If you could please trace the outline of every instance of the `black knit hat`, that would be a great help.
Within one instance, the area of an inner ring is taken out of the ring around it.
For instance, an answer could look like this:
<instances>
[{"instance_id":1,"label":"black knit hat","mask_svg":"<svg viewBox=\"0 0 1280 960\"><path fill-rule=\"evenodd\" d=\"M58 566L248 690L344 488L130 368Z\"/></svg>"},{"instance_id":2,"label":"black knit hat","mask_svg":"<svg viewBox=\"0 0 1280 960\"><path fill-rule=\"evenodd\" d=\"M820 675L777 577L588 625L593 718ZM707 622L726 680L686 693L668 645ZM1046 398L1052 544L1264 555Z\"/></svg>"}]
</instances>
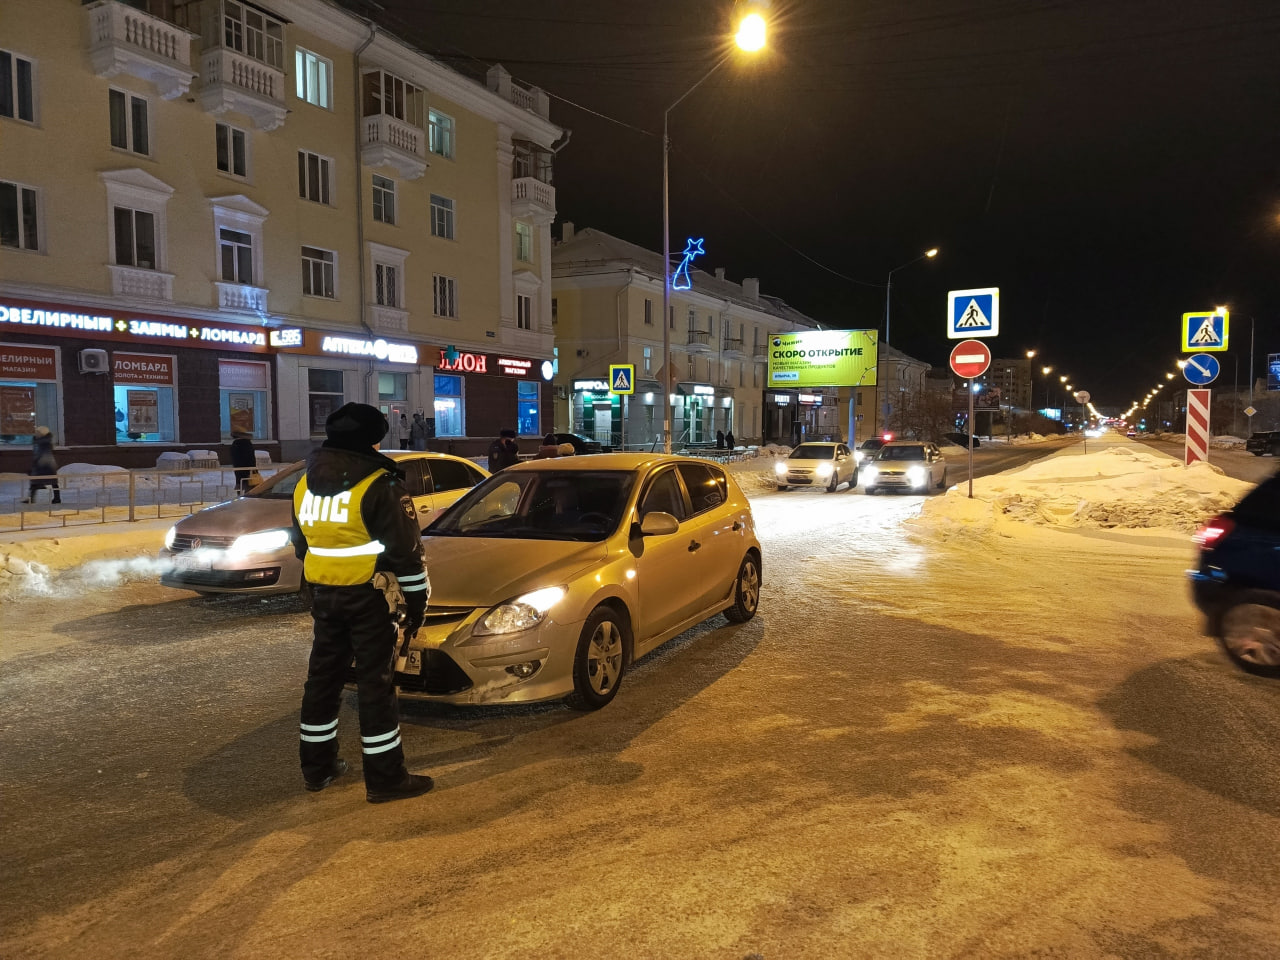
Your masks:
<instances>
[{"instance_id":1,"label":"black knit hat","mask_svg":"<svg viewBox=\"0 0 1280 960\"><path fill-rule=\"evenodd\" d=\"M328 440L327 445L344 449L359 451L372 449L388 432L387 419L378 409L368 404L356 403L347 403L326 418L325 429Z\"/></svg>"}]
</instances>

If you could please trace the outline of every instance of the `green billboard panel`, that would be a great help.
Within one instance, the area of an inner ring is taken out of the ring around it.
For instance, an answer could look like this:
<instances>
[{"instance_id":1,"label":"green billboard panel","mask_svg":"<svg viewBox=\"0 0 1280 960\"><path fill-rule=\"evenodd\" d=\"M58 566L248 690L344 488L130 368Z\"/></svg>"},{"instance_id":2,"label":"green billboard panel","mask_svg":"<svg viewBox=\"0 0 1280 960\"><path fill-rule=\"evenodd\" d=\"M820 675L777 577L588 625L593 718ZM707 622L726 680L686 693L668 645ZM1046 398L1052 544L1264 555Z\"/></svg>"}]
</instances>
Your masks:
<instances>
[{"instance_id":1,"label":"green billboard panel","mask_svg":"<svg viewBox=\"0 0 1280 960\"><path fill-rule=\"evenodd\" d=\"M771 334L768 340L768 387L875 386L878 349L878 331L873 329L855 330L826 330Z\"/></svg>"}]
</instances>

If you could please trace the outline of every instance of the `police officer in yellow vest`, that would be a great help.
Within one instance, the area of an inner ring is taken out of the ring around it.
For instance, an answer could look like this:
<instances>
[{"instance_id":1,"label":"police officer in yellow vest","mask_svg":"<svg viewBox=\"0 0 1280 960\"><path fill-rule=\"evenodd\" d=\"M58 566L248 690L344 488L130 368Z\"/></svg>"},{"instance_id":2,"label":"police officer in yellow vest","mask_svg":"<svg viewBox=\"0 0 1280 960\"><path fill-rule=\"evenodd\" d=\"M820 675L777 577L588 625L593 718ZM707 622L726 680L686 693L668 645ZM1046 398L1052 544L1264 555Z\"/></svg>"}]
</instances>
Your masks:
<instances>
[{"instance_id":1,"label":"police officer in yellow vest","mask_svg":"<svg viewBox=\"0 0 1280 960\"><path fill-rule=\"evenodd\" d=\"M396 463L375 449L389 430L385 416L369 404L348 403L326 419L326 441L311 456L294 492L295 543L304 559L304 574L313 587L314 637L301 709L300 760L307 790L322 790L347 771L347 762L338 756L337 728L341 695L354 657L357 683L364 776L368 802L378 803L422 795L434 786L431 777L410 774L406 771L398 719L398 704L393 683L396 629L387 594L372 584L376 574L392 575L398 583L407 609L405 631L412 636L421 625L430 591L415 508Z\"/></svg>"}]
</instances>

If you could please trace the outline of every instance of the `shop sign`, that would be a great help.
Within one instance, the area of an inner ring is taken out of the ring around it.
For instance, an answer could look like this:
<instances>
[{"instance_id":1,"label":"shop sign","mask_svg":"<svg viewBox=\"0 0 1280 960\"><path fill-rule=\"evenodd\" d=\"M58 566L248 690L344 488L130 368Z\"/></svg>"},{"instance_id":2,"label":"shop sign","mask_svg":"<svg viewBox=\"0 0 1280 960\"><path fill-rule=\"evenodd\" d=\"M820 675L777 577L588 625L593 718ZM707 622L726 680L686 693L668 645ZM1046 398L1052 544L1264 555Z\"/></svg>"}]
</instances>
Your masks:
<instances>
[{"instance_id":1,"label":"shop sign","mask_svg":"<svg viewBox=\"0 0 1280 960\"><path fill-rule=\"evenodd\" d=\"M4 385L0 387L0 434L9 435L33 435L36 424L35 401L35 387L26 386Z\"/></svg>"},{"instance_id":2,"label":"shop sign","mask_svg":"<svg viewBox=\"0 0 1280 960\"><path fill-rule=\"evenodd\" d=\"M116 383L127 383L172 386L174 382L172 356L114 352L112 356L112 366L113 378Z\"/></svg>"},{"instance_id":3,"label":"shop sign","mask_svg":"<svg viewBox=\"0 0 1280 960\"><path fill-rule=\"evenodd\" d=\"M437 369L449 371L457 371L473 373L487 373L487 355L460 351L440 349ZM452 351L453 357L449 356Z\"/></svg>"},{"instance_id":4,"label":"shop sign","mask_svg":"<svg viewBox=\"0 0 1280 960\"><path fill-rule=\"evenodd\" d=\"M800 393L797 399L802 404L822 405L824 399L822 395L819 395Z\"/></svg>"},{"instance_id":5,"label":"shop sign","mask_svg":"<svg viewBox=\"0 0 1280 960\"><path fill-rule=\"evenodd\" d=\"M771 398L774 403L780 406L784 406L789 405L793 398L788 394L772 394Z\"/></svg>"},{"instance_id":6,"label":"shop sign","mask_svg":"<svg viewBox=\"0 0 1280 960\"><path fill-rule=\"evenodd\" d=\"M51 381L57 380L57 351L53 348L7 344L0 344L0 378ZM13 431L0 431L6 433Z\"/></svg>"},{"instance_id":7,"label":"shop sign","mask_svg":"<svg viewBox=\"0 0 1280 960\"><path fill-rule=\"evenodd\" d=\"M878 332L874 330L824 330L771 334L768 341L768 386L817 387L842 386L871 386L876 384L876 369L878 350Z\"/></svg>"},{"instance_id":8,"label":"shop sign","mask_svg":"<svg viewBox=\"0 0 1280 960\"><path fill-rule=\"evenodd\" d=\"M266 350L268 343L266 330L227 324L211 324L167 318L90 314L58 310L50 306L40 307L11 303L0 303L0 329L9 329L9 323L24 332L58 334L70 336L93 334L95 340L134 341L164 340L192 345L247 350Z\"/></svg>"},{"instance_id":9,"label":"shop sign","mask_svg":"<svg viewBox=\"0 0 1280 960\"><path fill-rule=\"evenodd\" d=\"M528 376L533 366L533 360L502 357L498 357L497 362L499 369L502 373L523 377Z\"/></svg>"},{"instance_id":10,"label":"shop sign","mask_svg":"<svg viewBox=\"0 0 1280 960\"><path fill-rule=\"evenodd\" d=\"M679 391L687 395L692 395L709 397L713 397L715 393L715 389L712 385L683 382L678 384Z\"/></svg>"},{"instance_id":11,"label":"shop sign","mask_svg":"<svg viewBox=\"0 0 1280 960\"><path fill-rule=\"evenodd\" d=\"M158 414L158 393L150 390L127 390L128 432L138 434L159 433Z\"/></svg>"},{"instance_id":12,"label":"shop sign","mask_svg":"<svg viewBox=\"0 0 1280 960\"><path fill-rule=\"evenodd\" d=\"M113 328L113 318L109 316L93 315L10 305L0 305L0 323L8 323L39 327L44 329L67 330L78 332L107 332Z\"/></svg>"},{"instance_id":13,"label":"shop sign","mask_svg":"<svg viewBox=\"0 0 1280 960\"><path fill-rule=\"evenodd\" d=\"M323 353L372 358L391 363L417 364L418 359L417 347L411 344L395 343L380 339L372 340L333 336L324 336L320 348Z\"/></svg>"},{"instance_id":14,"label":"shop sign","mask_svg":"<svg viewBox=\"0 0 1280 960\"><path fill-rule=\"evenodd\" d=\"M283 328L269 331L269 342L272 347L303 347L303 330L299 328Z\"/></svg>"},{"instance_id":15,"label":"shop sign","mask_svg":"<svg viewBox=\"0 0 1280 960\"><path fill-rule=\"evenodd\" d=\"M600 379L589 380L585 379L582 380L572 380L572 392L609 393L609 385L607 381Z\"/></svg>"}]
</instances>

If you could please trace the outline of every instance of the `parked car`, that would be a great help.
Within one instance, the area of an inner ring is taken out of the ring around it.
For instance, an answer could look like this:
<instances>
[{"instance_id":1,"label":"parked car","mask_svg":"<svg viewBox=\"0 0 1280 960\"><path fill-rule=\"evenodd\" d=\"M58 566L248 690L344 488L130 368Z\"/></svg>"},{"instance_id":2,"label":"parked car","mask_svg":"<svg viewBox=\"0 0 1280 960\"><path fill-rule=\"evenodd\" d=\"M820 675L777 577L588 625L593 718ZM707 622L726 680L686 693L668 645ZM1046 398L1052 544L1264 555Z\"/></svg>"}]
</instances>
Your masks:
<instances>
[{"instance_id":1,"label":"parked car","mask_svg":"<svg viewBox=\"0 0 1280 960\"><path fill-rule=\"evenodd\" d=\"M848 490L852 491L858 483L858 463L852 452L845 444L828 442L808 442L794 448L786 460L775 463L777 490L786 490L790 485L803 486L824 486L828 492L835 492L842 482L848 482Z\"/></svg>"},{"instance_id":2,"label":"parked car","mask_svg":"<svg viewBox=\"0 0 1280 960\"><path fill-rule=\"evenodd\" d=\"M598 709L610 702L633 661L717 612L738 623L756 614L761 582L761 551L748 501L730 475L710 462L650 453L609 453L591 457L532 460L506 469L471 490L424 531L424 547L433 589L424 624L397 663L396 681L402 697L466 704L564 699L578 709Z\"/></svg>"},{"instance_id":3,"label":"parked car","mask_svg":"<svg viewBox=\"0 0 1280 960\"><path fill-rule=\"evenodd\" d=\"M877 452L875 459L863 465L864 490L868 494L874 494L883 489L927 492L930 488L945 489L947 476L946 462L935 443L924 441L893 441L887 443Z\"/></svg>"},{"instance_id":4,"label":"parked car","mask_svg":"<svg viewBox=\"0 0 1280 960\"><path fill-rule=\"evenodd\" d=\"M888 440L884 437L872 437L866 439L859 445L855 451L855 458L859 465L873 459L875 454Z\"/></svg>"},{"instance_id":5,"label":"parked car","mask_svg":"<svg viewBox=\"0 0 1280 960\"><path fill-rule=\"evenodd\" d=\"M1189 572L1194 601L1205 616L1205 632L1217 638L1229 657L1246 672L1280 677L1280 473L1251 490L1232 510L1207 522L1193 537L1200 550L1197 569Z\"/></svg>"},{"instance_id":6,"label":"parked car","mask_svg":"<svg viewBox=\"0 0 1280 960\"><path fill-rule=\"evenodd\" d=\"M1126 435L1127 438L1136 439L1138 435L1136 430L1132 428L1127 430Z\"/></svg>"},{"instance_id":7,"label":"parked car","mask_svg":"<svg viewBox=\"0 0 1280 960\"><path fill-rule=\"evenodd\" d=\"M1280 457L1280 431L1270 431L1266 432L1253 432L1246 441L1245 449L1257 456L1271 455Z\"/></svg>"},{"instance_id":8,"label":"parked car","mask_svg":"<svg viewBox=\"0 0 1280 960\"><path fill-rule=\"evenodd\" d=\"M195 591L202 594L233 593L277 594L303 590L302 562L297 559L290 537L293 491L306 466L302 460L281 470L241 498L212 506L183 519L168 531L159 558L167 563L160 579L162 585ZM413 497L421 526L425 526L441 511L490 474L469 460L443 453L396 451L386 453L406 474L405 484Z\"/></svg>"},{"instance_id":9,"label":"parked car","mask_svg":"<svg viewBox=\"0 0 1280 960\"><path fill-rule=\"evenodd\" d=\"M611 449L607 447L597 440L592 439L573 433L554 433L558 444L570 443L574 448L575 455L592 454L607 452Z\"/></svg>"},{"instance_id":10,"label":"parked car","mask_svg":"<svg viewBox=\"0 0 1280 960\"><path fill-rule=\"evenodd\" d=\"M970 435L962 433L955 432L943 434L944 439L954 444L968 449L970 444ZM981 446L981 442L976 436L972 438L972 447L975 449Z\"/></svg>"}]
</instances>

